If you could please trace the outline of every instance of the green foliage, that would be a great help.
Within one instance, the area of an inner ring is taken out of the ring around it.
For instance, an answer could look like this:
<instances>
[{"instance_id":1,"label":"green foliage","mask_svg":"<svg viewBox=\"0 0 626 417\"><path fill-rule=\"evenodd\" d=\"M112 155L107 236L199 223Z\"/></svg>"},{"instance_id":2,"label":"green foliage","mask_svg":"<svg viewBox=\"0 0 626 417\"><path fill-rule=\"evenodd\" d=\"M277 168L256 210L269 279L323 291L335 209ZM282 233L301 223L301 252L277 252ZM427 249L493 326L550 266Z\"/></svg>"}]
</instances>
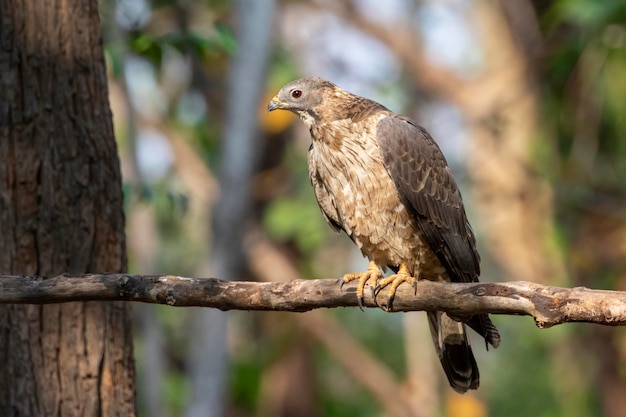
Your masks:
<instances>
[{"instance_id":1,"label":"green foliage","mask_svg":"<svg viewBox=\"0 0 626 417\"><path fill-rule=\"evenodd\" d=\"M275 200L270 203L266 211L264 222L265 227L272 238L279 241L284 241L293 240L300 249L305 253L310 253L321 246L324 243L326 235L324 228L327 227L322 218L320 211L315 202L308 198L294 197Z\"/></svg>"},{"instance_id":2,"label":"green foliage","mask_svg":"<svg viewBox=\"0 0 626 417\"><path fill-rule=\"evenodd\" d=\"M132 33L128 44L132 52L149 59L149 60L159 67L162 63L163 48L167 47L171 47L183 53L190 53L202 59L211 60L220 57L222 53L233 54L236 50L236 41L231 31L226 27L222 25L216 25L214 28L214 36L209 38L204 33L200 34L189 31L170 32L159 36L154 36L146 32L136 32Z\"/></svg>"},{"instance_id":3,"label":"green foliage","mask_svg":"<svg viewBox=\"0 0 626 417\"><path fill-rule=\"evenodd\" d=\"M568 22L586 29L589 28L596 28L604 26L606 23L614 20L624 13L624 4L622 0L605 0L601 1L587 0L561 0L554 3L551 11L547 13L547 18L559 23Z\"/></svg>"},{"instance_id":4,"label":"green foliage","mask_svg":"<svg viewBox=\"0 0 626 417\"><path fill-rule=\"evenodd\" d=\"M303 155L298 153L293 146L288 146L283 159L282 164L290 175L293 182L292 192L284 196L276 198L270 201L263 214L263 225L267 232L274 240L284 242L293 242L303 254L305 259L309 259L327 240L331 230L326 223L315 199L308 175L307 162Z\"/></svg>"},{"instance_id":5,"label":"green foliage","mask_svg":"<svg viewBox=\"0 0 626 417\"><path fill-rule=\"evenodd\" d=\"M169 415L184 415L189 397L190 389L188 378L184 373L174 371L170 371L164 381L163 393L165 402L169 407L170 410Z\"/></svg>"},{"instance_id":6,"label":"green foliage","mask_svg":"<svg viewBox=\"0 0 626 417\"><path fill-rule=\"evenodd\" d=\"M406 314L417 315L419 319L427 321L425 314L420 312L391 314L379 309L367 309L363 312L359 309L339 309L335 314L349 332L367 348L375 357L380 359L400 380L406 371L406 357L403 344L404 333L403 322Z\"/></svg>"},{"instance_id":7,"label":"green foliage","mask_svg":"<svg viewBox=\"0 0 626 417\"><path fill-rule=\"evenodd\" d=\"M285 50L278 46L274 52L270 64L270 68L268 76L268 81L269 91L277 91L285 84L299 77L299 73L291 55Z\"/></svg>"},{"instance_id":8,"label":"green foliage","mask_svg":"<svg viewBox=\"0 0 626 417\"><path fill-rule=\"evenodd\" d=\"M315 355L316 363L316 368L321 370L317 376L318 381L320 404L320 415L336 417L349 417L353 416L368 417L374 417L380 415L380 407L370 393L352 379L343 369L338 367L335 358L330 357L327 351L318 348Z\"/></svg>"},{"instance_id":9,"label":"green foliage","mask_svg":"<svg viewBox=\"0 0 626 417\"><path fill-rule=\"evenodd\" d=\"M489 401L493 415L505 415L509 417L541 416L552 417L583 417L597 414L597 399L584 377L577 377L570 361L575 359L578 365L584 364L585 372L590 372L591 361L580 353L574 351L576 344L572 339L581 325L561 326L545 331L539 330L528 320L504 316L498 318L499 328L504 329L503 340L511 341L497 350L499 367L489 370L492 375L497 375L498 383L488 387Z\"/></svg>"},{"instance_id":10,"label":"green foliage","mask_svg":"<svg viewBox=\"0 0 626 417\"><path fill-rule=\"evenodd\" d=\"M321 386L324 387L321 403L322 409L321 415L336 417L350 417L354 416L367 417L374 417L380 415L379 411L380 407L370 393L356 384L353 380L346 383L353 385L350 390L344 390L337 386L337 381L342 379L335 377L329 379L328 383L322 383Z\"/></svg>"},{"instance_id":11,"label":"green foliage","mask_svg":"<svg viewBox=\"0 0 626 417\"><path fill-rule=\"evenodd\" d=\"M241 360L241 358L235 358L230 370L230 390L231 401L239 408L248 413L253 414L258 402L260 383L263 369L255 358L248 358L248 360Z\"/></svg>"}]
</instances>

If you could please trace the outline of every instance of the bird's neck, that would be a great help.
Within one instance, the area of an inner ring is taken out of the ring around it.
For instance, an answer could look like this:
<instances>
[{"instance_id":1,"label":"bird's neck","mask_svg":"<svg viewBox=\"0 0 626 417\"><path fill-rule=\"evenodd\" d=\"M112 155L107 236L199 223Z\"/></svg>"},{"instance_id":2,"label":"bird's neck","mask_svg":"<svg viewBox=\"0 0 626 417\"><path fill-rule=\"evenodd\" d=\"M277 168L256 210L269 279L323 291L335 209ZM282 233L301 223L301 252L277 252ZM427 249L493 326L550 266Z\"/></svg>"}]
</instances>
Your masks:
<instances>
[{"instance_id":1,"label":"bird's neck","mask_svg":"<svg viewBox=\"0 0 626 417\"><path fill-rule=\"evenodd\" d=\"M304 123L309 130L311 130L314 125L319 124L320 120L320 117L312 110L301 110L297 111L297 113L300 118Z\"/></svg>"}]
</instances>

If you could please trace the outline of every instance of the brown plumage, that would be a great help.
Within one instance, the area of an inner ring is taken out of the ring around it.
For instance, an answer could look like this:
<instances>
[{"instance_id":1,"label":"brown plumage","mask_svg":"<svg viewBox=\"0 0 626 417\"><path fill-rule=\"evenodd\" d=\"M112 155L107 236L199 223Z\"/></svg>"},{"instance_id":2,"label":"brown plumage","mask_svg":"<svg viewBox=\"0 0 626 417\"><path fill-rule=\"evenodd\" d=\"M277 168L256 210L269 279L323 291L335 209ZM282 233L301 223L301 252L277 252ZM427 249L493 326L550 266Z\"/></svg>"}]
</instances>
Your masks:
<instances>
[{"instance_id":1,"label":"brown plumage","mask_svg":"<svg viewBox=\"0 0 626 417\"><path fill-rule=\"evenodd\" d=\"M398 285L418 279L443 280L457 282L476 282L480 273L479 257L473 232L467 220L460 193L442 152L427 131L408 118L393 113L379 103L350 93L321 78L307 77L285 85L268 105L268 111L283 109L297 113L310 130L312 142L308 157L309 173L318 203L327 222L336 231L344 231L370 260L368 272L344 275L343 282L359 279L357 294L361 303L364 286L368 283L378 290L386 286L390 287L389 308ZM469 344L464 325L441 312L427 312L435 346L450 384L458 392L479 388L478 368ZM487 315L475 315L465 322L496 348L501 337ZM384 279L379 268L394 270L396 274Z\"/></svg>"}]
</instances>

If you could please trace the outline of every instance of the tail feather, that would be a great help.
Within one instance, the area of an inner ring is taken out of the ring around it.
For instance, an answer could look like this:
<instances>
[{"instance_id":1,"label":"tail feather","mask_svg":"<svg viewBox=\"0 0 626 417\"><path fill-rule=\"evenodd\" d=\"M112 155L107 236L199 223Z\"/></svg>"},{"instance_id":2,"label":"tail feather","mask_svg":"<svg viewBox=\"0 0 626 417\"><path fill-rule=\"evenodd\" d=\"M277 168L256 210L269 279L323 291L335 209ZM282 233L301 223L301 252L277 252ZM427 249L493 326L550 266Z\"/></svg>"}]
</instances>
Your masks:
<instances>
[{"instance_id":1,"label":"tail feather","mask_svg":"<svg viewBox=\"0 0 626 417\"><path fill-rule=\"evenodd\" d=\"M479 385L479 373L477 364L472 352L469 341L466 334L464 324L451 319L447 314L440 312L427 312L431 332L437 353L440 359L441 363L450 385L454 390L460 393L464 393L470 389L477 389Z\"/></svg>"},{"instance_id":2,"label":"tail feather","mask_svg":"<svg viewBox=\"0 0 626 417\"><path fill-rule=\"evenodd\" d=\"M500 341L500 335L497 329L487 314L473 316L466 322L469 326L485 339L486 343L491 344L495 348L499 347Z\"/></svg>"}]
</instances>

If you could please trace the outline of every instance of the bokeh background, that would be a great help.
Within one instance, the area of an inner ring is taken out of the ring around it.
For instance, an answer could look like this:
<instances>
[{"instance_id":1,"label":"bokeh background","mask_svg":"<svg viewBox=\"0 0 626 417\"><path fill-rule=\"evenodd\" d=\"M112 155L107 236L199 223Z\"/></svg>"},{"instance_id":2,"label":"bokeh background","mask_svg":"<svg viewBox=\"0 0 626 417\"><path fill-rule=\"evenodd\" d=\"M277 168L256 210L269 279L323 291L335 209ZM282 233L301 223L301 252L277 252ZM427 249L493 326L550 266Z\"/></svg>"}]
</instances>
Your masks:
<instances>
[{"instance_id":1,"label":"bokeh background","mask_svg":"<svg viewBox=\"0 0 626 417\"><path fill-rule=\"evenodd\" d=\"M101 4L111 101L123 169L131 272L274 281L302 278L337 278L368 264L345 236L332 233L318 211L306 172L307 130L287 112L265 113L266 104L284 83L304 75L317 75L419 121L438 140L460 184L482 253L483 281L528 280L546 284L626 290L626 6L623 0L316 0L103 0ZM478 339L473 341L481 371L481 389L461 397L450 390L433 350L423 313L390 314L374 310L340 309L302 314L233 312L136 305L135 333L140 415L158 417L467 416L565 416L626 416L626 338L623 329L573 323L539 331L528 317L494 317L502 335L502 348L486 352Z\"/></svg>"}]
</instances>

